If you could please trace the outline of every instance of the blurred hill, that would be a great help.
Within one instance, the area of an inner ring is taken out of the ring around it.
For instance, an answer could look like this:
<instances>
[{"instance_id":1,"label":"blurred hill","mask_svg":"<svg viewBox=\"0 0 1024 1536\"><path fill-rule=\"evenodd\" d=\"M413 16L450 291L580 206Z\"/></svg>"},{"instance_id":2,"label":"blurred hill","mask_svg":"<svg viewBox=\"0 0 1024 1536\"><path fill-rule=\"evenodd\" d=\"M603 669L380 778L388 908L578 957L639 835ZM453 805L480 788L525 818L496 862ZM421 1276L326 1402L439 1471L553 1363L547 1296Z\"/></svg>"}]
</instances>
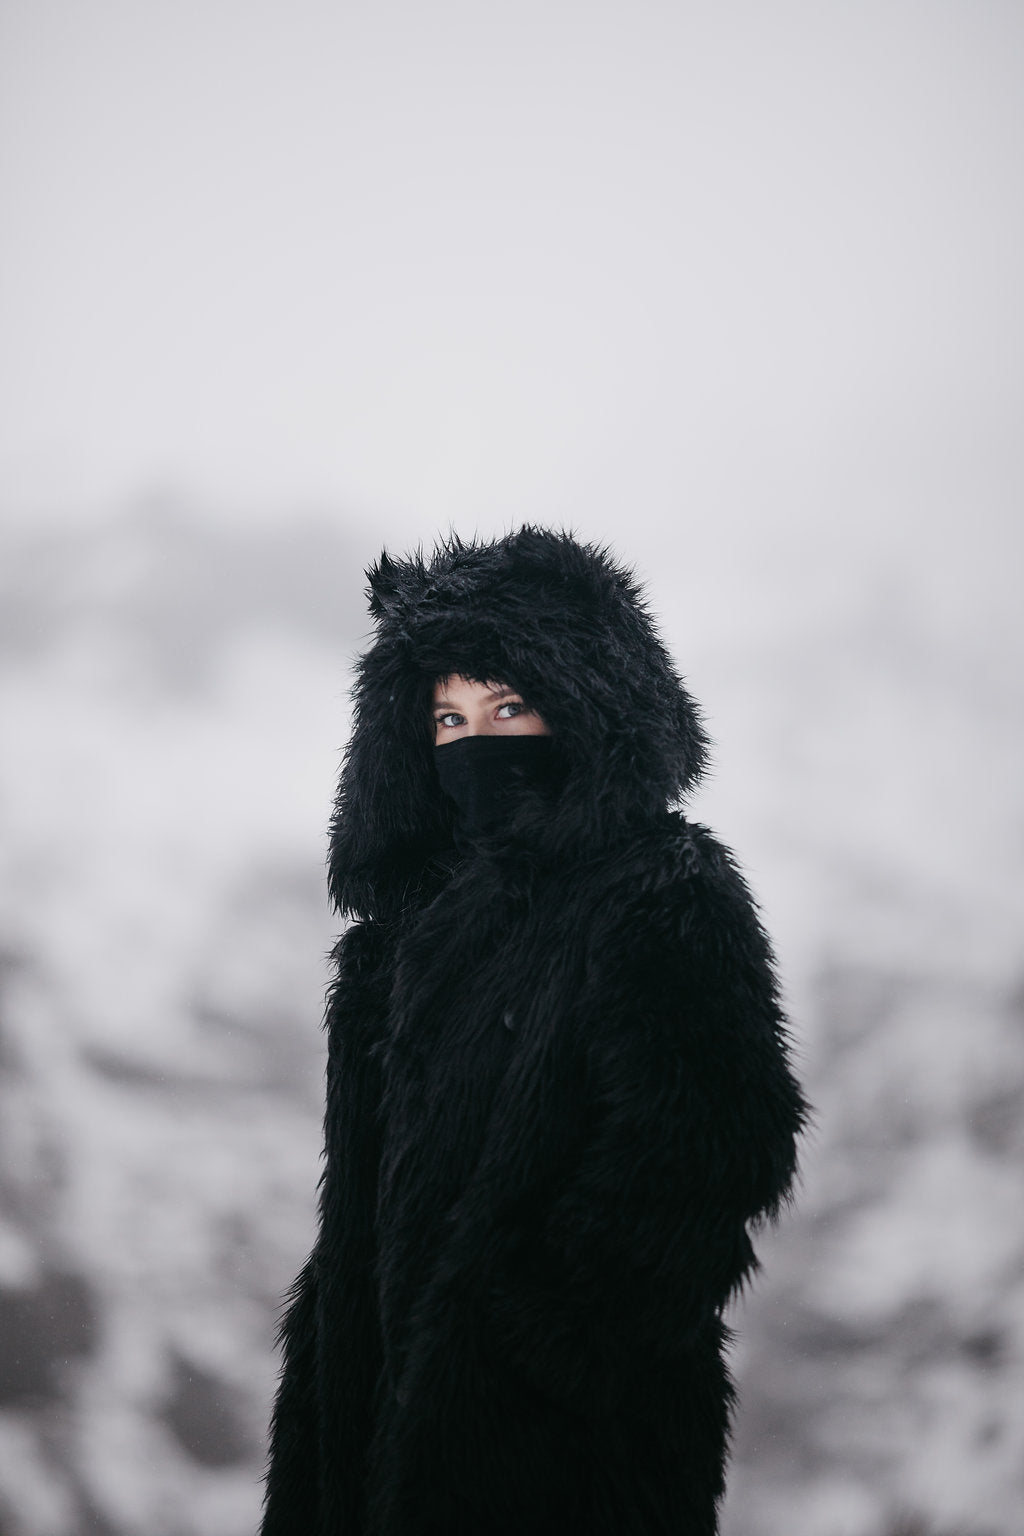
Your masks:
<instances>
[{"instance_id":1,"label":"blurred hill","mask_svg":"<svg viewBox=\"0 0 1024 1536\"><path fill-rule=\"evenodd\" d=\"M320 1137L323 990L333 929L323 887L324 830L347 719L347 666L363 635L361 530L323 519L247 528L162 505L86 528L7 531L0 577L0 1333L0 1534L9 1536L242 1536L256 1525L278 1305L312 1238ZM1016 1536L1024 1488L1024 1232L1020 1218L1024 1112L1020 674L1001 627L959 620L948 635L859 572L859 597L806 633L765 621L758 644L729 645L720 633L687 666L718 741L719 775L694 808L739 849L777 937L817 1125L805 1153L805 1187L796 1211L761 1244L766 1273L737 1310L742 1403L724 1532L749 1536Z\"/></svg>"}]
</instances>

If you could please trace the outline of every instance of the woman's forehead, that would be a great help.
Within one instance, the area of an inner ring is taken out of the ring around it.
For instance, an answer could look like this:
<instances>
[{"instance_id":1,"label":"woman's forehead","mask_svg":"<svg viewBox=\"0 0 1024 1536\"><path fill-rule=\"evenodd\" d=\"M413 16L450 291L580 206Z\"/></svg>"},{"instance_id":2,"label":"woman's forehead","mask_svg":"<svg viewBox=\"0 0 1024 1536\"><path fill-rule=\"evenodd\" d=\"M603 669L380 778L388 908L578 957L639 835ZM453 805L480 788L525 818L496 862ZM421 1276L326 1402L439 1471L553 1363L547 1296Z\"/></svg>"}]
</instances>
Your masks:
<instances>
[{"instance_id":1,"label":"woman's forehead","mask_svg":"<svg viewBox=\"0 0 1024 1536\"><path fill-rule=\"evenodd\" d=\"M437 678L434 688L434 698L436 703L458 695L478 697L496 700L519 692L509 685L491 680L484 682L466 677L460 673Z\"/></svg>"}]
</instances>

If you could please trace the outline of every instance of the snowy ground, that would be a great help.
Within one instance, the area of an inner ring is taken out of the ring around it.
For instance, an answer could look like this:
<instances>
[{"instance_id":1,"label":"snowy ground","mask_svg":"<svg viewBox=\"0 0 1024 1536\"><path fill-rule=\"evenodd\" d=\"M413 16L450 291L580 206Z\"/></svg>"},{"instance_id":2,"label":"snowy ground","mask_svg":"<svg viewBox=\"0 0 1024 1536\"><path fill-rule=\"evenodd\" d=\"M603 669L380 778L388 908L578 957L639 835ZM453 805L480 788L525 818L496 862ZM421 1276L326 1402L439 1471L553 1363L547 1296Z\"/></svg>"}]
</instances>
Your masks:
<instances>
[{"instance_id":1,"label":"snowy ground","mask_svg":"<svg viewBox=\"0 0 1024 1536\"><path fill-rule=\"evenodd\" d=\"M346 669L364 627L355 536L321 524L252 533L163 511L80 531L9 535L0 583L0 1379L0 1531L3 1536L246 1536L256 1524L278 1301L310 1243L319 1150L322 996L332 924L323 889L324 828L346 722ZM806 1077L818 1114L798 1210L762 1244L766 1272L736 1314L742 1405L724 1527L727 1536L1017 1536L1024 1497L1024 1028L1021 675L1007 624L978 606L950 633L862 582L859 596L808 628L748 624L741 642L718 633L684 664L718 740L718 776L693 809L739 850L777 937ZM674 612L664 612L665 633L681 649Z\"/></svg>"}]
</instances>

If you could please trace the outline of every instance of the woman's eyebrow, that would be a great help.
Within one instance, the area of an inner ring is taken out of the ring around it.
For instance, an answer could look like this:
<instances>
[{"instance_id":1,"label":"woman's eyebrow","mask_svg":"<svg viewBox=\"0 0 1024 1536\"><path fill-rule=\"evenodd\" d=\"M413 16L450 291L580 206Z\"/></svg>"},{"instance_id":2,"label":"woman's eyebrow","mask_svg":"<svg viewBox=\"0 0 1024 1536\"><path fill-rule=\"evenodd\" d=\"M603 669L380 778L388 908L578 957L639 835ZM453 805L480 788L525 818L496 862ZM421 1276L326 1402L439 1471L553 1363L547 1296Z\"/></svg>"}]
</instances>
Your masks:
<instances>
[{"instance_id":1,"label":"woman's eyebrow","mask_svg":"<svg viewBox=\"0 0 1024 1536\"><path fill-rule=\"evenodd\" d=\"M503 685L488 689L488 697L494 701L499 701L510 697L521 698L521 694L519 690ZM446 708L458 711L458 705L453 703L445 696L434 699L432 708L437 709Z\"/></svg>"}]
</instances>

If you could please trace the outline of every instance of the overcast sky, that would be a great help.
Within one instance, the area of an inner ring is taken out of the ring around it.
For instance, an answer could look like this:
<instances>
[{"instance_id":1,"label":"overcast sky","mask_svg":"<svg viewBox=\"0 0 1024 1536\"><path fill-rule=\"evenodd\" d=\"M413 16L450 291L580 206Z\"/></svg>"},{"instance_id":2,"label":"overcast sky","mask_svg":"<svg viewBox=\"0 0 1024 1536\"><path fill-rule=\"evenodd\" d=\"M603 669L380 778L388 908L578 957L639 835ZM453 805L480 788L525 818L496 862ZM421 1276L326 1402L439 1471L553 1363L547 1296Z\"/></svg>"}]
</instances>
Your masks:
<instances>
[{"instance_id":1,"label":"overcast sky","mask_svg":"<svg viewBox=\"0 0 1024 1536\"><path fill-rule=\"evenodd\" d=\"M314 506L377 523L394 544L447 526L490 531L529 516L613 538L648 566L670 527L672 558L787 560L796 551L903 558L920 548L940 602L965 585L1011 595L1011 553L1019 555L1024 317L1024 8L1010 0L755 0L700 4L677 0L347 0L6 0L0 7L0 517L82 514L158 491L247 516Z\"/></svg>"}]
</instances>

